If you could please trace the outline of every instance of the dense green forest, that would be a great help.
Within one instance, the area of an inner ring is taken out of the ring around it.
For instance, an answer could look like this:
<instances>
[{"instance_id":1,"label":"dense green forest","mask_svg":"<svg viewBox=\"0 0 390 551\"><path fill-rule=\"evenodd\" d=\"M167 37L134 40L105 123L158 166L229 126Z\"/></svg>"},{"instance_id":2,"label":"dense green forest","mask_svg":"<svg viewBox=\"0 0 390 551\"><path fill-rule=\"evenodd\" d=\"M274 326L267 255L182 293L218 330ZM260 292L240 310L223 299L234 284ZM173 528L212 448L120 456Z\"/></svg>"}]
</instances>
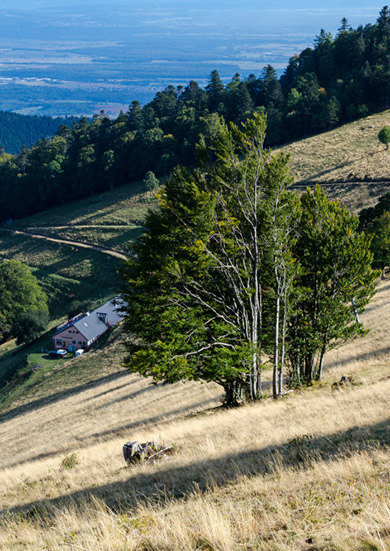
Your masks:
<instances>
[{"instance_id":1,"label":"dense green forest","mask_svg":"<svg viewBox=\"0 0 390 551\"><path fill-rule=\"evenodd\" d=\"M323 30L315 38L313 48L308 48L291 58L283 75L279 80L272 66L267 66L260 76L251 75L244 80L237 73L227 85L223 84L217 72L213 71L205 90L192 80L186 87L169 86L144 107L137 101L132 102L127 113L122 113L114 120L109 119L103 112L91 122L84 118L70 128L62 125L52 139L43 139L30 149L24 149L12 158L2 155L0 166L0 220L15 219L79 197L90 195L142 177L150 170L159 175L167 174L178 164L189 166L193 163L197 144L202 134L206 143L217 134L222 119L240 124L255 112L266 112L268 117L268 129L266 145L273 146L326 130L334 126L363 116L368 113L388 107L390 99L390 9L386 6L380 12L377 22L352 29L344 17L335 37Z\"/></svg>"},{"instance_id":2,"label":"dense green forest","mask_svg":"<svg viewBox=\"0 0 390 551\"><path fill-rule=\"evenodd\" d=\"M40 139L44 138L48 138L54 135L57 131L60 125L70 125L75 121L75 117L64 118L62 117L56 117L23 115L11 112L0 111L0 145L8 154L15 154L19 153L23 146L29 147Z\"/></svg>"}]
</instances>

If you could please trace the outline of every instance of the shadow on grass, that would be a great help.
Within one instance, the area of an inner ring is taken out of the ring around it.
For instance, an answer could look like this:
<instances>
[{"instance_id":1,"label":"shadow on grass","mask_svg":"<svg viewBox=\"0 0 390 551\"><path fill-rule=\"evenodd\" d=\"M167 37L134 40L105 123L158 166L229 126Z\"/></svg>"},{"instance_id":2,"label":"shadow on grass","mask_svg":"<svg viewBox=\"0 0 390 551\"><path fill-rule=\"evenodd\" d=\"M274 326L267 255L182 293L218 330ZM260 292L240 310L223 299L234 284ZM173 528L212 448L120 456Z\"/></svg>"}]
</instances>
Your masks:
<instances>
[{"instance_id":1,"label":"shadow on grass","mask_svg":"<svg viewBox=\"0 0 390 551\"><path fill-rule=\"evenodd\" d=\"M127 376L129 378L129 374L127 370L123 370L68 389L65 389L49 396L32 401L0 414L0 423L1 423L25 414L31 411L36 411L42 408L59 401L100 386ZM129 381L128 384L132 384L136 381Z\"/></svg>"},{"instance_id":2,"label":"shadow on grass","mask_svg":"<svg viewBox=\"0 0 390 551\"><path fill-rule=\"evenodd\" d=\"M308 185L312 182L321 177L327 174L334 172L339 169L348 166L353 165L356 161L357 160L354 160L350 161L346 161L340 164L336 167L333 166L328 169L323 170L311 175L310 176L309 178L305 178L296 182L292 185L292 188L297 187L304 185Z\"/></svg>"},{"instance_id":3,"label":"shadow on grass","mask_svg":"<svg viewBox=\"0 0 390 551\"><path fill-rule=\"evenodd\" d=\"M194 413L193 410L203 409L217 401L213 398L212 398L193 404L172 410L166 411L164 413L135 421L110 429L88 435L82 438L77 451L84 449L95 443L103 437L122 437L127 440L131 439L131 435L123 435L124 432L136 429L140 427L147 427L151 425L155 425L160 422L169 423L170 419L177 421L176 416L189 412L190 415ZM27 460L23 461L17 461L7 464L7 469L17 465L21 465L35 461L58 456L71 452L75 452L75 444L73 443L55 451L43 453L32 456ZM152 385L144 390L154 390Z\"/></svg>"},{"instance_id":4,"label":"shadow on grass","mask_svg":"<svg viewBox=\"0 0 390 551\"><path fill-rule=\"evenodd\" d=\"M129 401L127 400L132 400L136 398L157 388L161 389L164 383L158 383L160 384L155 384L144 387L138 390L104 403L104 404L99 405L94 408L95 411L109 407L114 404ZM166 400L167 395L163 396Z\"/></svg>"},{"instance_id":5,"label":"shadow on grass","mask_svg":"<svg viewBox=\"0 0 390 551\"><path fill-rule=\"evenodd\" d=\"M136 380L132 380L134 381L129 381L125 383L112 388L90 397L84 399L86 400L83 401L88 402L97 399L112 393L125 387L129 387L131 384L135 384Z\"/></svg>"},{"instance_id":6,"label":"shadow on grass","mask_svg":"<svg viewBox=\"0 0 390 551\"><path fill-rule=\"evenodd\" d=\"M331 367L336 367L345 365L353 361L362 361L369 360L375 357L383 355L390 354L390 346L377 349L364 353L360 353L359 355L355 355L349 356L340 360L333 360L330 364L326 365L326 369L329 369Z\"/></svg>"},{"instance_id":7,"label":"shadow on grass","mask_svg":"<svg viewBox=\"0 0 390 551\"><path fill-rule=\"evenodd\" d=\"M138 469L128 469L129 476L127 480L98 486L94 486L60 497L43 501L33 501L23 506L9 509L5 514L20 514L30 518L36 516L40 518L58 515L59 511L75 505L82 507L92 498L101 500L115 512L121 513L130 507L134 507L141 502L145 504L158 502L160 504L172 498L184 499L196 491L206 492L212 483L222 487L233 483L242 476L262 476L273 473L281 467L292 467L298 469L307 469L314 461L329 461L352 456L356 452L390 446L390 419L374 425L353 428L325 436L308 435L291 439L285 444L229 454L217 459L199 460L185 466L173 466L167 465L156 473L148 471L147 465L140 473Z\"/></svg>"},{"instance_id":8,"label":"shadow on grass","mask_svg":"<svg viewBox=\"0 0 390 551\"><path fill-rule=\"evenodd\" d=\"M388 303L384 303L380 304L372 305L366 307L365 310L365 312L369 312L376 311L383 309L388 308Z\"/></svg>"},{"instance_id":9,"label":"shadow on grass","mask_svg":"<svg viewBox=\"0 0 390 551\"><path fill-rule=\"evenodd\" d=\"M390 283L390 281L388 281L388 282L378 289L377 288L376 294L387 292L389 291Z\"/></svg>"}]
</instances>

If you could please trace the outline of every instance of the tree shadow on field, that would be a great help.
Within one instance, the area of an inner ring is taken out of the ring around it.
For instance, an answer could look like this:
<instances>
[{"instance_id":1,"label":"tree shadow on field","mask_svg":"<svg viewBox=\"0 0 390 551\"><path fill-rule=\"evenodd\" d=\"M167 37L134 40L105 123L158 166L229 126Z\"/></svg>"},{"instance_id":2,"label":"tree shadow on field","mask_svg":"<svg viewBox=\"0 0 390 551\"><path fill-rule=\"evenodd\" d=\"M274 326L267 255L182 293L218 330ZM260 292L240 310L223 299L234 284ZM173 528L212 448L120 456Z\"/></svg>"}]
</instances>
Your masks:
<instances>
[{"instance_id":1,"label":"tree shadow on field","mask_svg":"<svg viewBox=\"0 0 390 551\"><path fill-rule=\"evenodd\" d=\"M17 465L27 464L33 461L43 460L53 457L57 457L70 452L80 451L89 447L104 438L111 438L122 437L125 439L131 438L129 434L123 434L126 432L141 428L155 426L162 421L166 424L177 421L177 416L183 415L185 417L196 414L200 411L212 406L216 401L215 397L206 399L189 405L166 411L162 413L134 421L115 427L87 435L81 438L77 449L75 449L75 444L73 443L51 452L46 452L31 456L27 459L22 461L15 461L11 463L7 463L7 468L11 468ZM154 386L150 384L145 390L153 390Z\"/></svg>"},{"instance_id":2,"label":"tree shadow on field","mask_svg":"<svg viewBox=\"0 0 390 551\"><path fill-rule=\"evenodd\" d=\"M379 447L386 448L390 447L390 419L378 424L353 428L325 436L307 435L295 437L283 444L275 446L268 446L258 449L229 454L216 459L199 460L184 466L173 466L167 465L156 472L148 472L148 466L137 468L128 468L128 480L89 488L56 498L43 501L33 501L21 507L13 507L1 515L19 514L27 518L48 518L57 515L59 511L77 505L81 510L92 498L102 500L113 512L122 513L138 504L162 503L173 498L178 499L186 499L195 491L206 492L213 483L221 487L234 483L242 476L263 476L272 473L281 468L292 467L298 469L307 469L316 461L331 461L340 458L347 458L360 451L367 450L374 450Z\"/></svg>"},{"instance_id":3,"label":"tree shadow on field","mask_svg":"<svg viewBox=\"0 0 390 551\"><path fill-rule=\"evenodd\" d=\"M131 392L125 395L103 403L94 407L95 411L102 409L108 408L112 405L129 401L127 400L132 400L146 393L148 393L152 390L160 389L167 386L162 383L154 383L139 389L133 392ZM175 389L172 394L168 394L167 391L164 395L164 400L167 400L171 395L175 395L177 391Z\"/></svg>"},{"instance_id":4,"label":"tree shadow on field","mask_svg":"<svg viewBox=\"0 0 390 551\"><path fill-rule=\"evenodd\" d=\"M361 353L357 355L355 354L339 360L334 360L325 366L327 370L331 367L337 367L345 365L353 361L363 361L372 359L374 357L378 357L383 355L390 354L390 346L386 347L379 349L375 349L371 351L365 353Z\"/></svg>"},{"instance_id":5,"label":"tree shadow on field","mask_svg":"<svg viewBox=\"0 0 390 551\"><path fill-rule=\"evenodd\" d=\"M369 312L388 309L388 303L386 303L382 302L384 303L370 305L365 308L365 313L367 313Z\"/></svg>"},{"instance_id":6,"label":"tree shadow on field","mask_svg":"<svg viewBox=\"0 0 390 551\"><path fill-rule=\"evenodd\" d=\"M36 411L42 408L86 391L126 377L131 377L130 376L127 370L122 370L92 381L60 391L46 397L34 400L28 403L6 411L0 415L0 423L5 422L32 411ZM136 380L129 380L127 385L135 384Z\"/></svg>"},{"instance_id":7,"label":"tree shadow on field","mask_svg":"<svg viewBox=\"0 0 390 551\"><path fill-rule=\"evenodd\" d=\"M309 185L316 181L316 179L317 179L325 175L333 172L336 170L334 166L330 167L330 168L323 170L309 176L311 177L307 178L303 178L303 179L296 182L291 186L292 188L301 186L305 185ZM347 166L353 165L356 161L357 160L353 160L349 161L346 161L342 163L337 166L337 169L343 168ZM320 184L323 183L328 183L326 182L319 182Z\"/></svg>"},{"instance_id":8,"label":"tree shadow on field","mask_svg":"<svg viewBox=\"0 0 390 551\"><path fill-rule=\"evenodd\" d=\"M385 292L389 292L390 283L389 281L382 285L378 290L377 288L376 294L382 293Z\"/></svg>"}]
</instances>

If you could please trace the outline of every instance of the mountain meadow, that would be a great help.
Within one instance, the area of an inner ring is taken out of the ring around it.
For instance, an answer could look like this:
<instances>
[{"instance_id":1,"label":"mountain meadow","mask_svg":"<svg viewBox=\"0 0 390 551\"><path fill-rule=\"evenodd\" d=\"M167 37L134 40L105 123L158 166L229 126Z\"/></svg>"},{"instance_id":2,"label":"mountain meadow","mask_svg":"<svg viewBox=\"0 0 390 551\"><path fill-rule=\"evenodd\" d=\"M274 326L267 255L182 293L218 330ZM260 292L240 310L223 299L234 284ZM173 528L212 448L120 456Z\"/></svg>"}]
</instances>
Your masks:
<instances>
[{"instance_id":1,"label":"mountain meadow","mask_svg":"<svg viewBox=\"0 0 390 551\"><path fill-rule=\"evenodd\" d=\"M387 551L390 547L390 445L389 402L390 200L389 152L390 134L390 9L384 6L375 23L352 27L344 17L335 36L321 29L313 44L290 59L282 76L270 64L257 76L234 76L227 84L214 69L207 84L169 85L146 104L134 101L114 119L104 111L90 119L61 120L59 128L21 150L0 152L0 436L3 446L0 461L0 550L177 551ZM52 355L56 330L84 320L121 295L124 320L110 328L81 354Z\"/></svg>"}]
</instances>

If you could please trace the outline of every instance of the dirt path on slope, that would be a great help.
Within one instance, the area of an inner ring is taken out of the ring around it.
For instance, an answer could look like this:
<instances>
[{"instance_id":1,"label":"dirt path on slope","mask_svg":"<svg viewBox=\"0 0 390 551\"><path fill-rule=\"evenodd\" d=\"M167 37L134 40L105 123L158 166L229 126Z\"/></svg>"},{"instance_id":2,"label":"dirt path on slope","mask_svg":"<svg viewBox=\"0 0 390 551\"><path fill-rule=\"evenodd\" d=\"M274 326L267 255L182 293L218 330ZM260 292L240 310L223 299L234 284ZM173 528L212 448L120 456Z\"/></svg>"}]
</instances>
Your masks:
<instances>
[{"instance_id":1,"label":"dirt path on slope","mask_svg":"<svg viewBox=\"0 0 390 551\"><path fill-rule=\"evenodd\" d=\"M71 240L66 239L62 239L36 234L30 232L19 230L15 230L7 228L0 228L0 231L8 232L17 235L22 235L37 239L40 239L52 242L84 248L100 252L124 260L128 258L123 254L118 252L112 249L106 248L96 245L88 244Z\"/></svg>"},{"instance_id":2,"label":"dirt path on slope","mask_svg":"<svg viewBox=\"0 0 390 551\"><path fill-rule=\"evenodd\" d=\"M40 230L48 230L69 229L87 229L91 228L91 229L95 228L104 229L134 229L137 225L116 225L94 224L70 224L66 225L60 225L38 226L30 225L25 227L29 229Z\"/></svg>"}]
</instances>

